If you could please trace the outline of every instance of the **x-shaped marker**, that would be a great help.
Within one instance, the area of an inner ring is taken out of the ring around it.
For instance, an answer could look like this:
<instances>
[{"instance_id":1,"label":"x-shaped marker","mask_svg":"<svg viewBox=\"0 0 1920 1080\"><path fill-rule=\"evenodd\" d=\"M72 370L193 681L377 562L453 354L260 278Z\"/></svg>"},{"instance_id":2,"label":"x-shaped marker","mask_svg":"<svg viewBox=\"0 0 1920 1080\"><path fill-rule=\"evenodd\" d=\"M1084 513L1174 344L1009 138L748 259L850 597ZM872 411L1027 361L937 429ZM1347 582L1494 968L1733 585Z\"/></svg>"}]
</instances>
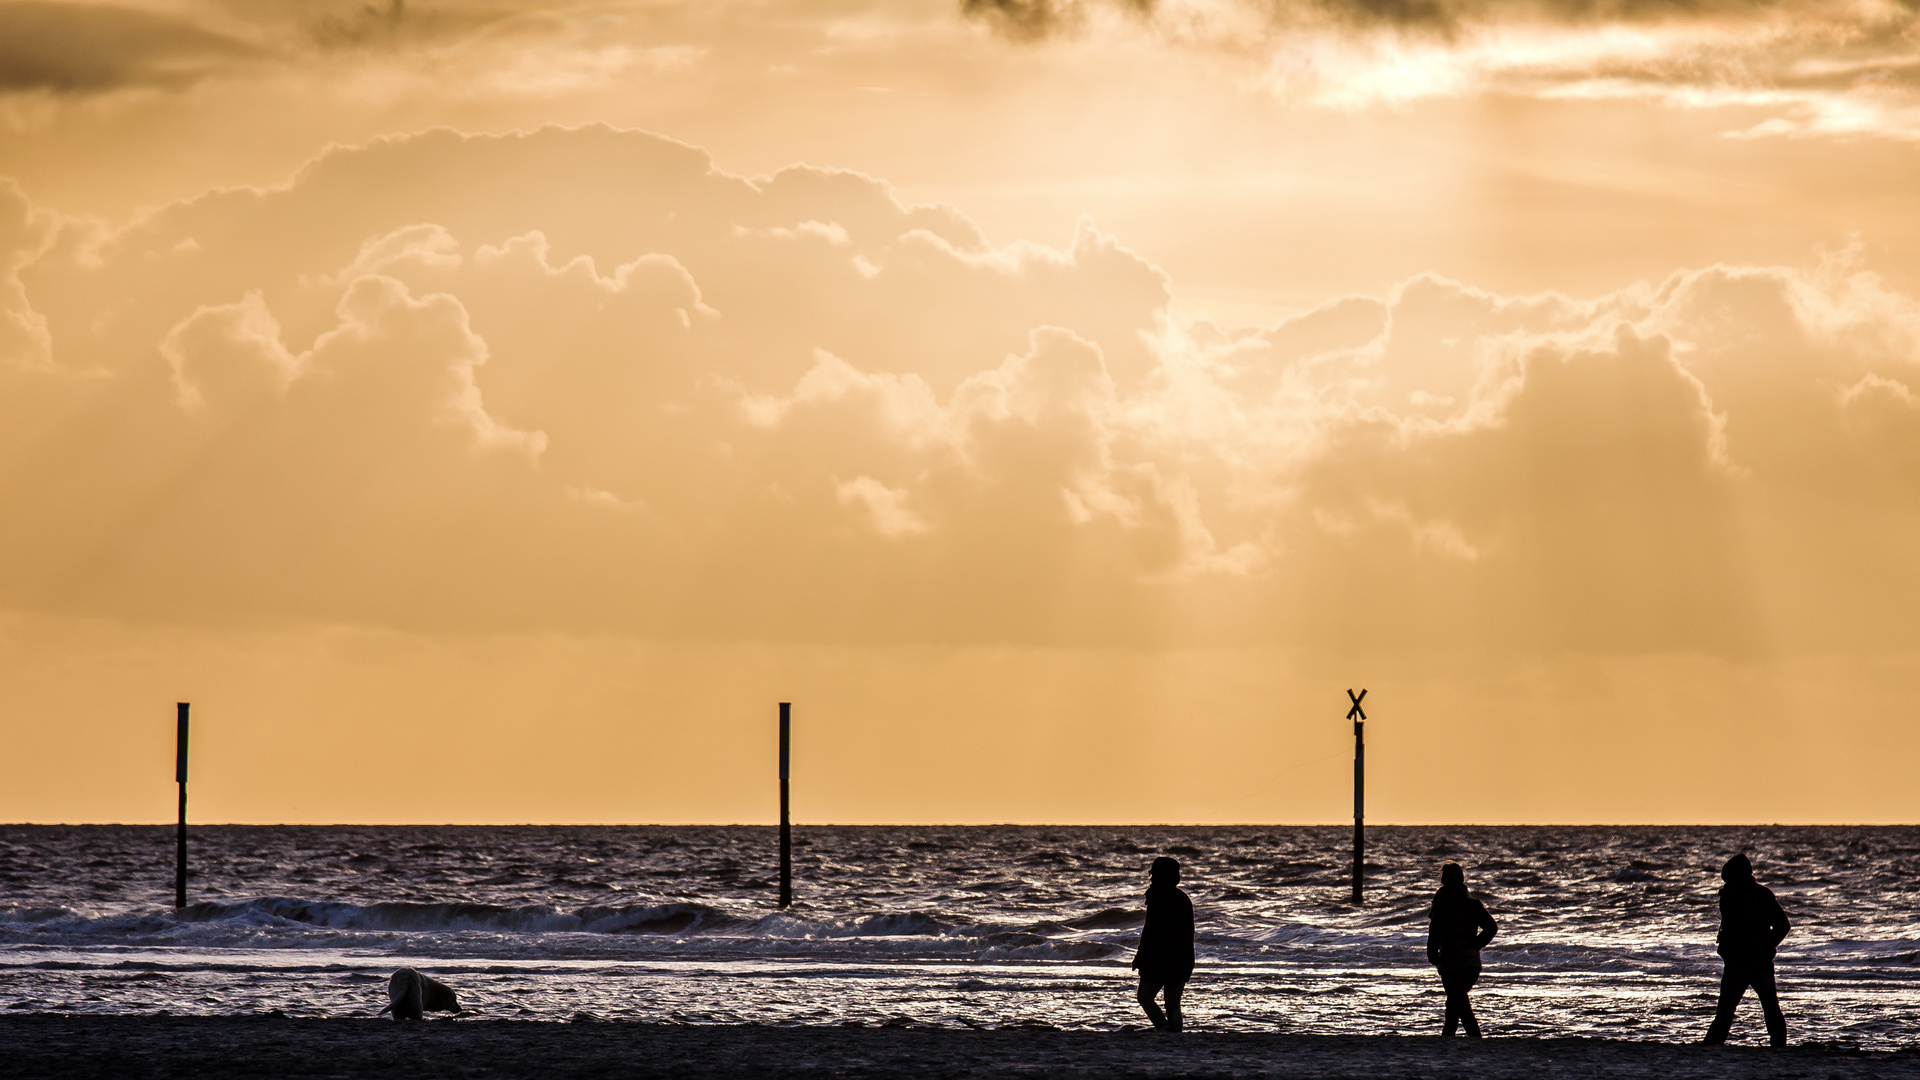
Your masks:
<instances>
[{"instance_id":1,"label":"x-shaped marker","mask_svg":"<svg viewBox=\"0 0 1920 1080\"><path fill-rule=\"evenodd\" d=\"M1367 689L1362 689L1357 696L1350 688L1347 692L1352 703L1352 707L1347 715L1347 719L1358 719L1363 721L1367 718L1361 704L1367 693Z\"/></svg>"}]
</instances>

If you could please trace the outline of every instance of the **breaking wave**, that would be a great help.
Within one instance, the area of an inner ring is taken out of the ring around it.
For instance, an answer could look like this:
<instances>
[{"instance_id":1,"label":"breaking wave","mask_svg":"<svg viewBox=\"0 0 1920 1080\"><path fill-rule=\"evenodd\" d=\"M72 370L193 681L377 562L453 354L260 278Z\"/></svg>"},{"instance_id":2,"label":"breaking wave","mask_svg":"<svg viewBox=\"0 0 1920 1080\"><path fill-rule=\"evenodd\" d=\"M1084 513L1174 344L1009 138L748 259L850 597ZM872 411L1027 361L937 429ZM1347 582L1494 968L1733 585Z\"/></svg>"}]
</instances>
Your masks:
<instances>
[{"instance_id":1,"label":"breaking wave","mask_svg":"<svg viewBox=\"0 0 1920 1080\"><path fill-rule=\"evenodd\" d=\"M565 951L564 938L603 935L621 952L847 955L860 952L939 958L1098 960L1121 956L1141 921L1139 911L1119 918L1108 912L1087 919L1014 925L975 922L934 912L908 911L816 918L788 914L742 915L696 902L586 906L568 910L547 906L392 901L362 904L277 896L230 902L201 902L183 909L90 915L65 906L0 905L0 943L95 947L112 944L225 947L263 945L263 937L285 947L350 944L357 938L375 938L382 944L483 952L490 941L510 953ZM1087 931L1091 927L1125 932L1115 935Z\"/></svg>"}]
</instances>

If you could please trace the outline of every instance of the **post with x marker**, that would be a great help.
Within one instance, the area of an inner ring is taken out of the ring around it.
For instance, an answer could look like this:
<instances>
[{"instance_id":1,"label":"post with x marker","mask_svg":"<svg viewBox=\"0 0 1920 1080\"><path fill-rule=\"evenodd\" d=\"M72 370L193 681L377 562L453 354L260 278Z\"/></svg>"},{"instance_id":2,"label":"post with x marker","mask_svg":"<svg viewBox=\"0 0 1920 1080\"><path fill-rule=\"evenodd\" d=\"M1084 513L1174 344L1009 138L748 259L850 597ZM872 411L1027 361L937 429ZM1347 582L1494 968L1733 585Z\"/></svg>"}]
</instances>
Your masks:
<instances>
[{"instance_id":1,"label":"post with x marker","mask_svg":"<svg viewBox=\"0 0 1920 1080\"><path fill-rule=\"evenodd\" d=\"M1355 743L1354 772L1354 813L1352 887L1352 902L1357 905L1363 903L1364 831L1364 750L1363 725L1366 718L1362 705L1367 692L1364 688L1356 695L1351 689L1347 690L1351 705L1347 718L1352 720Z\"/></svg>"}]
</instances>

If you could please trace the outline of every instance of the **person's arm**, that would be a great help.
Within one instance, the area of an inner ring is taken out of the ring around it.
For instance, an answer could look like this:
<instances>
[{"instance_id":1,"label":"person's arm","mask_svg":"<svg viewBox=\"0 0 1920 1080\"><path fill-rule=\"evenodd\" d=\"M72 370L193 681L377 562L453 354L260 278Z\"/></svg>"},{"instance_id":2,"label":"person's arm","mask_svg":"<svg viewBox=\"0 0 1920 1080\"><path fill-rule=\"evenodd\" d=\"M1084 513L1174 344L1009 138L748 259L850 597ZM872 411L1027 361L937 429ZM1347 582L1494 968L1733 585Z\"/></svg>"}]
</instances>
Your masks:
<instances>
[{"instance_id":1,"label":"person's arm","mask_svg":"<svg viewBox=\"0 0 1920 1080\"><path fill-rule=\"evenodd\" d=\"M1141 933L1135 956L1130 967L1140 970L1142 963L1142 959L1147 953L1148 948L1154 937L1155 921L1154 902L1149 897L1145 905L1146 910Z\"/></svg>"},{"instance_id":2,"label":"person's arm","mask_svg":"<svg viewBox=\"0 0 1920 1080\"><path fill-rule=\"evenodd\" d=\"M1480 932L1475 945L1476 950L1484 949L1497 933L1497 925L1483 904L1476 902L1475 906L1477 910L1477 924Z\"/></svg>"},{"instance_id":3,"label":"person's arm","mask_svg":"<svg viewBox=\"0 0 1920 1080\"><path fill-rule=\"evenodd\" d=\"M1429 916L1429 930L1427 940L1427 954L1430 964L1438 966L1440 962L1440 931L1438 913L1438 906L1437 902L1430 907Z\"/></svg>"},{"instance_id":4,"label":"person's arm","mask_svg":"<svg viewBox=\"0 0 1920 1080\"><path fill-rule=\"evenodd\" d=\"M1791 925L1781 906L1771 890L1766 890L1766 896L1769 910L1769 927L1772 933L1771 946L1777 948L1791 929Z\"/></svg>"}]
</instances>

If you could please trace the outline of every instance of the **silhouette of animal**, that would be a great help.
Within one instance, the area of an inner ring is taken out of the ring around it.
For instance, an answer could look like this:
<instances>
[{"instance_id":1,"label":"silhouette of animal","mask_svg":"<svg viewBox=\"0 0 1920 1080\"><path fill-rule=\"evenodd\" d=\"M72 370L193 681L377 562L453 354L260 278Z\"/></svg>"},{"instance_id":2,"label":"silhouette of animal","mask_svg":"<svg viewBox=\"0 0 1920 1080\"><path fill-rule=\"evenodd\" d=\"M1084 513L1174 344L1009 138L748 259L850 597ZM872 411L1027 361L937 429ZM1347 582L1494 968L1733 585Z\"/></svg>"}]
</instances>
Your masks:
<instances>
[{"instance_id":1,"label":"silhouette of animal","mask_svg":"<svg viewBox=\"0 0 1920 1080\"><path fill-rule=\"evenodd\" d=\"M461 1010L456 994L450 987L411 968L401 968L392 975L389 982L390 1004L382 1009L375 1016L391 1011L395 1020L422 1020L424 1011L441 1011L457 1013Z\"/></svg>"}]
</instances>

